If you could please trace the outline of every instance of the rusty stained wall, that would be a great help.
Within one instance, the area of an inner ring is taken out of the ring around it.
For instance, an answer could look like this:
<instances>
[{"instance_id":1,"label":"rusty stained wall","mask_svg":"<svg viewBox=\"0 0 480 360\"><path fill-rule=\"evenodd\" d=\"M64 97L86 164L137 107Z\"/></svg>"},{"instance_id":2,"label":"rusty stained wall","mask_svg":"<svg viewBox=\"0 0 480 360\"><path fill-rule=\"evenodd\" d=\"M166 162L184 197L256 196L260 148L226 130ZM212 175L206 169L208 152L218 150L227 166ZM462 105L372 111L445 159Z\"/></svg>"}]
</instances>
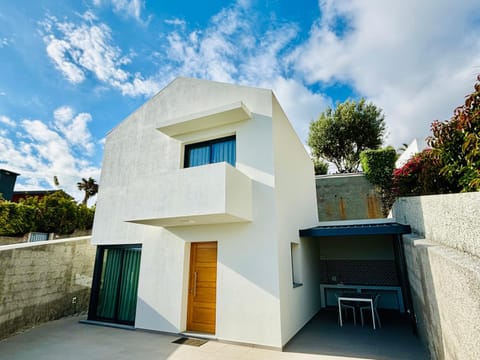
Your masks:
<instances>
[{"instance_id":1,"label":"rusty stained wall","mask_svg":"<svg viewBox=\"0 0 480 360\"><path fill-rule=\"evenodd\" d=\"M356 219L362 219L383 218L381 200L374 187L365 177L363 174L337 174L333 175L316 176L317 204L319 221L351 220Z\"/></svg>"}]
</instances>

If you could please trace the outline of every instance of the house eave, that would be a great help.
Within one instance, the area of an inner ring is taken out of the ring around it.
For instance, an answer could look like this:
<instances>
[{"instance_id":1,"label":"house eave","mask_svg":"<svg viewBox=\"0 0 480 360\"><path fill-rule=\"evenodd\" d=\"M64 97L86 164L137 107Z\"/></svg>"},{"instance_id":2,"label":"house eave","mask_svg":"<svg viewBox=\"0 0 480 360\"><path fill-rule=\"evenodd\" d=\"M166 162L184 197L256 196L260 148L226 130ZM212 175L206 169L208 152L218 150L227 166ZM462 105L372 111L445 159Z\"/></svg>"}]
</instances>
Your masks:
<instances>
[{"instance_id":1,"label":"house eave","mask_svg":"<svg viewBox=\"0 0 480 360\"><path fill-rule=\"evenodd\" d=\"M171 137L215 127L221 126L232 123L248 120L252 117L251 112L243 102L239 101L234 103L215 108L174 119L168 120L166 124L158 128L159 131Z\"/></svg>"}]
</instances>

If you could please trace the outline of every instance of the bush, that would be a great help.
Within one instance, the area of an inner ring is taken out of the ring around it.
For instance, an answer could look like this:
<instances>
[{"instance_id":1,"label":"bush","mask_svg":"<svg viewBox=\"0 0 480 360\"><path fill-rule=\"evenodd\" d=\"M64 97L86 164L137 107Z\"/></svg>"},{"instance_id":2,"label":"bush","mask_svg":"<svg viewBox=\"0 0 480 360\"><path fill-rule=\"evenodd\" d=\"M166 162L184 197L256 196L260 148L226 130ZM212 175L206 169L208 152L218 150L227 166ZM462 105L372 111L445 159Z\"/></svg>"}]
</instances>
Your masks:
<instances>
[{"instance_id":1,"label":"bush","mask_svg":"<svg viewBox=\"0 0 480 360\"><path fill-rule=\"evenodd\" d=\"M431 149L427 149L411 157L403 167L394 170L393 175L393 194L396 196L415 196L446 193L451 192L451 187L448 180L440 172L442 165Z\"/></svg>"},{"instance_id":2,"label":"bush","mask_svg":"<svg viewBox=\"0 0 480 360\"><path fill-rule=\"evenodd\" d=\"M95 211L95 207L91 208L89 208L83 205L79 205L77 211L77 220L76 229L79 230L88 230L92 228L93 224L94 217Z\"/></svg>"},{"instance_id":3,"label":"bush","mask_svg":"<svg viewBox=\"0 0 480 360\"><path fill-rule=\"evenodd\" d=\"M0 202L0 235L5 236L20 236L31 231L35 228L35 214L36 210L34 206L13 203L8 201Z\"/></svg>"},{"instance_id":4,"label":"bush","mask_svg":"<svg viewBox=\"0 0 480 360\"><path fill-rule=\"evenodd\" d=\"M92 228L95 208L88 208L83 205L77 205L75 201L67 194L62 191L60 191L47 195L40 199L37 197L30 197L19 203L7 202L0 202L0 235L11 236L18 236L33 231L62 234L70 234L77 230L87 230Z\"/></svg>"},{"instance_id":5,"label":"bush","mask_svg":"<svg viewBox=\"0 0 480 360\"><path fill-rule=\"evenodd\" d=\"M378 187L382 202L382 208L384 216L387 216L393 203L394 199L392 188L392 174L395 167L395 163L397 156L395 149L391 147L384 148L386 149L370 150L365 150L360 155L361 164L366 177L372 184Z\"/></svg>"},{"instance_id":6,"label":"bush","mask_svg":"<svg viewBox=\"0 0 480 360\"><path fill-rule=\"evenodd\" d=\"M315 175L324 175L328 173L329 165L329 164L321 159L317 158L313 158L312 160L314 164Z\"/></svg>"}]
</instances>

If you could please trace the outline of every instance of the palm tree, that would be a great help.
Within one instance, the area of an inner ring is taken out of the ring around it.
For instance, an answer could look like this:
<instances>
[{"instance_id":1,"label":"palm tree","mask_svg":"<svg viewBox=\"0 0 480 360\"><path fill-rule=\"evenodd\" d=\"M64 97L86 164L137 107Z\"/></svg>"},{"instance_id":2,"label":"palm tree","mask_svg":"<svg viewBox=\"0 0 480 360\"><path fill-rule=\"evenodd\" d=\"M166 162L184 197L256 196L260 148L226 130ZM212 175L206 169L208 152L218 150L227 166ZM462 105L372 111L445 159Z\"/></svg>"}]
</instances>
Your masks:
<instances>
[{"instance_id":1,"label":"palm tree","mask_svg":"<svg viewBox=\"0 0 480 360\"><path fill-rule=\"evenodd\" d=\"M85 192L84 198L82 202L83 205L87 206L88 199L93 196L97 194L98 190L98 185L94 179L90 177L88 179L82 178L82 181L77 183L77 185L78 189Z\"/></svg>"}]
</instances>

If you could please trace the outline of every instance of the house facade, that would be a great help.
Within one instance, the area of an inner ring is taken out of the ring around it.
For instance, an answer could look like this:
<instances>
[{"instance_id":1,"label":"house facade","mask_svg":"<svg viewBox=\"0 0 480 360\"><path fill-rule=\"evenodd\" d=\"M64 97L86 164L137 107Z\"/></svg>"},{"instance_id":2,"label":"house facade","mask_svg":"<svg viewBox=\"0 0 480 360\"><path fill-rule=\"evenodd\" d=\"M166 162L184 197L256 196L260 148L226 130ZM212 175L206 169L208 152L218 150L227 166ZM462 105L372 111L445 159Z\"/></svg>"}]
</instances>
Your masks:
<instances>
[{"instance_id":1,"label":"house facade","mask_svg":"<svg viewBox=\"0 0 480 360\"><path fill-rule=\"evenodd\" d=\"M2 198L9 201L12 200L14 186L15 186L16 179L19 174L5 169L0 169L0 199Z\"/></svg>"},{"instance_id":2,"label":"house facade","mask_svg":"<svg viewBox=\"0 0 480 360\"><path fill-rule=\"evenodd\" d=\"M194 79L178 78L127 118L107 135L92 240L98 247L88 320L131 325L137 328L176 333L192 332L209 335L222 340L281 348L319 310L318 245L299 237L299 230L317 224L316 189L312 162L271 90L254 88Z\"/></svg>"}]
</instances>

